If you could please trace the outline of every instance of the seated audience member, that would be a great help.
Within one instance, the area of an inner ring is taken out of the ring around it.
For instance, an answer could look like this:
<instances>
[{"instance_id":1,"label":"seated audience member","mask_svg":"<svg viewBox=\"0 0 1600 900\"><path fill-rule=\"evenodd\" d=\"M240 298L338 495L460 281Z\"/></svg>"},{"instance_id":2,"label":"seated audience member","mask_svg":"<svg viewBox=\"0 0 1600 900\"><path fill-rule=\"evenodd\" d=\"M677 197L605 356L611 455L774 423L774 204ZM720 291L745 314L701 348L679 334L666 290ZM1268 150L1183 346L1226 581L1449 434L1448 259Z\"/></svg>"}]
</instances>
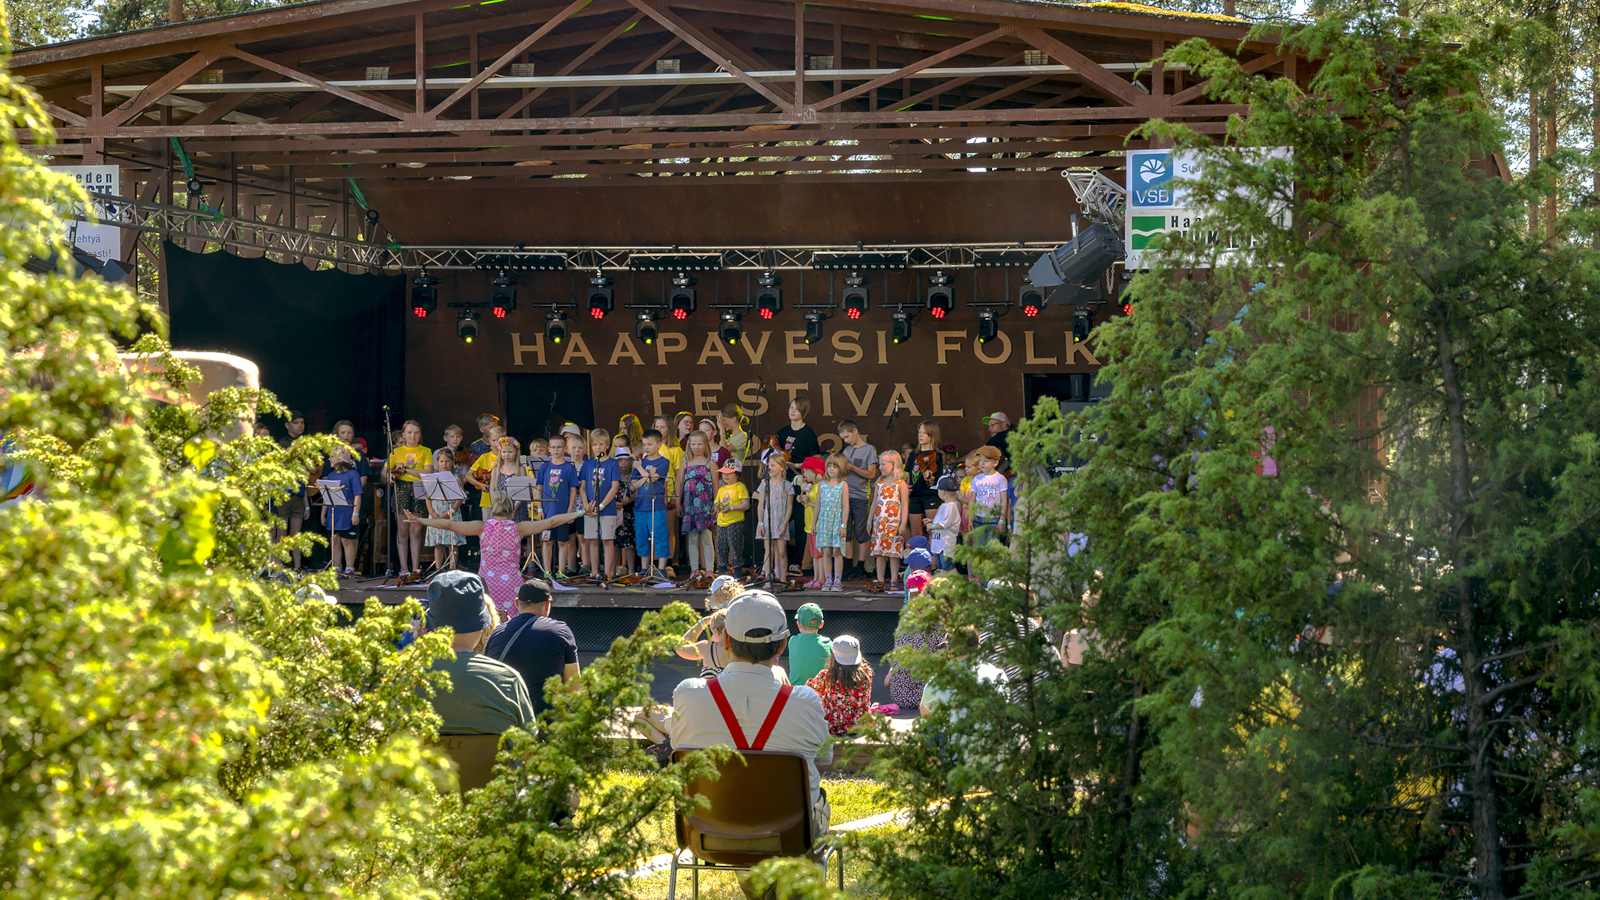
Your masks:
<instances>
[{"instance_id":1,"label":"seated audience member","mask_svg":"<svg viewBox=\"0 0 1600 900\"><path fill-rule=\"evenodd\" d=\"M536 713L543 713L549 705L545 697L545 684L550 677L561 676L563 683L570 683L578 677L580 669L575 639L568 625L549 616L552 594L549 584L531 579L520 586L516 600L518 614L492 633L484 651L487 656L511 666L521 675L530 694Z\"/></svg>"},{"instance_id":2,"label":"seated audience member","mask_svg":"<svg viewBox=\"0 0 1600 900\"><path fill-rule=\"evenodd\" d=\"M969 631L957 631L933 648L935 652L948 654L973 668L979 682L995 685L1003 689L1008 681L1006 673L999 667L977 658L980 638ZM925 716L942 706L947 706L953 698L948 690L937 687L935 683L929 681L924 688L919 706L920 713ZM962 710L951 710L952 721L959 720Z\"/></svg>"},{"instance_id":3,"label":"seated audience member","mask_svg":"<svg viewBox=\"0 0 1600 900\"><path fill-rule=\"evenodd\" d=\"M440 735L500 734L512 728L527 728L534 722L535 710L522 676L513 667L472 650L496 622L483 582L476 574L450 570L436 577L428 586L427 630L450 628L453 632L454 659L434 660L433 669L450 673L451 686L429 698L441 719Z\"/></svg>"},{"instance_id":4,"label":"seated audience member","mask_svg":"<svg viewBox=\"0 0 1600 900\"><path fill-rule=\"evenodd\" d=\"M806 756L813 812L814 831L818 835L826 832L831 813L814 760L829 735L821 697L810 687L785 685L774 668L788 638L787 615L772 593L747 589L727 606L721 641L730 661L717 678L685 678L674 691L670 736L673 749L733 746L740 749L794 752Z\"/></svg>"},{"instance_id":5,"label":"seated audience member","mask_svg":"<svg viewBox=\"0 0 1600 900\"><path fill-rule=\"evenodd\" d=\"M819 633L824 624L823 610L816 603L803 604L796 612L795 618L800 634L793 636L788 643L789 670L792 680L802 684L807 683L827 666L832 643L830 639Z\"/></svg>"},{"instance_id":6,"label":"seated audience member","mask_svg":"<svg viewBox=\"0 0 1600 900\"><path fill-rule=\"evenodd\" d=\"M872 668L863 656L859 641L851 635L843 635L831 642L830 651L825 669L805 683L821 696L830 733L837 737L845 736L871 706Z\"/></svg>"}]
</instances>

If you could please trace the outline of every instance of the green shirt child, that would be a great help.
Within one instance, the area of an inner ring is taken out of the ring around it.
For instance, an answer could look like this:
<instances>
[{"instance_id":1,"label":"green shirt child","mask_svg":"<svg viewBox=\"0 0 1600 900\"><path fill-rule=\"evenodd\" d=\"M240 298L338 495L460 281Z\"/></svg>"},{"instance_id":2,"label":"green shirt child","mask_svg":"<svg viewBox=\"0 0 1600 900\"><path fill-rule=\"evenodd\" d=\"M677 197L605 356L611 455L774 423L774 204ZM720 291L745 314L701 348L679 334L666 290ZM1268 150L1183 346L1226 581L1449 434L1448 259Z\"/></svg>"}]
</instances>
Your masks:
<instances>
[{"instance_id":1,"label":"green shirt child","mask_svg":"<svg viewBox=\"0 0 1600 900\"><path fill-rule=\"evenodd\" d=\"M788 650L790 683L802 685L822 671L832 651L832 640L817 633L824 624L822 609L815 603L808 603L801 606L795 614L800 633L789 639Z\"/></svg>"}]
</instances>

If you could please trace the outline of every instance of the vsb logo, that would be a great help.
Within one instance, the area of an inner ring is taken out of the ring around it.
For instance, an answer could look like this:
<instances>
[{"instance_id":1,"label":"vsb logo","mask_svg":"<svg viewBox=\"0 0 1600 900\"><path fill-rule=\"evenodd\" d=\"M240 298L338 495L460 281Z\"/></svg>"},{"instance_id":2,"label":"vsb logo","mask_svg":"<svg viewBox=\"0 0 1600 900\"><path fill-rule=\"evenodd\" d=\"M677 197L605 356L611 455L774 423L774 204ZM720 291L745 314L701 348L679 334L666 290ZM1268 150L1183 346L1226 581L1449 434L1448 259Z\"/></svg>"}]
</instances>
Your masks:
<instances>
[{"instance_id":1,"label":"vsb logo","mask_svg":"<svg viewBox=\"0 0 1600 900\"><path fill-rule=\"evenodd\" d=\"M1173 197L1170 182L1174 173L1173 159L1170 152L1141 154L1135 157L1135 164L1129 171L1129 188L1135 207L1160 206L1172 205Z\"/></svg>"}]
</instances>

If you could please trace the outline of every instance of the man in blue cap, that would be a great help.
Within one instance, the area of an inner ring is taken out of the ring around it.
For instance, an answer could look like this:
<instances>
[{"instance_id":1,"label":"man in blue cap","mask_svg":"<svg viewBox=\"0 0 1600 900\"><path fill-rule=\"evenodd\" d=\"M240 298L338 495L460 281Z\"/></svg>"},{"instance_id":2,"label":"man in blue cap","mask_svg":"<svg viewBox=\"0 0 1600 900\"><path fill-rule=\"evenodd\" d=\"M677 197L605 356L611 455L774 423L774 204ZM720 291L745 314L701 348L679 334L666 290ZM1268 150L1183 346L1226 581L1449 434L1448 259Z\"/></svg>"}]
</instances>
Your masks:
<instances>
[{"instance_id":1,"label":"man in blue cap","mask_svg":"<svg viewBox=\"0 0 1600 900\"><path fill-rule=\"evenodd\" d=\"M450 672L451 687L429 698L441 719L440 735L470 735L501 734L512 728L529 728L535 720L535 710L523 678L516 669L493 658L473 652L481 637L493 627L492 607L479 575L461 571L448 571L436 577L428 586L427 631L444 628L453 630L454 659L434 660L433 670Z\"/></svg>"}]
</instances>

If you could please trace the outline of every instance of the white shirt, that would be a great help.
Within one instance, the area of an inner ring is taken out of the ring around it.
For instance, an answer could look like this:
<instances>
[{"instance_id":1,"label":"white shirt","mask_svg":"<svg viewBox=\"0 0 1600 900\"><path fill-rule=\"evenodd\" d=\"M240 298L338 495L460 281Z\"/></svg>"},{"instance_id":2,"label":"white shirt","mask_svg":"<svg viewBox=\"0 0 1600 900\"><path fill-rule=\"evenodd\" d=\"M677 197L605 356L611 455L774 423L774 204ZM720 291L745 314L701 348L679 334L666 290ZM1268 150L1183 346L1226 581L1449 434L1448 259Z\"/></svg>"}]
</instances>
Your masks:
<instances>
[{"instance_id":1,"label":"white shirt","mask_svg":"<svg viewBox=\"0 0 1600 900\"><path fill-rule=\"evenodd\" d=\"M800 753L806 758L812 802L819 798L820 778L815 762L816 754L829 735L821 699L814 689L804 686L795 686L762 750ZM704 748L714 746L735 746L731 735L704 678L684 679L674 690L670 735L672 748ZM736 661L728 664L717 679L748 743L753 742L768 714L783 682L772 667Z\"/></svg>"},{"instance_id":2,"label":"white shirt","mask_svg":"<svg viewBox=\"0 0 1600 900\"><path fill-rule=\"evenodd\" d=\"M956 545L960 524L960 509L958 503L953 501L942 503L932 523L933 536L931 546L934 553L947 554Z\"/></svg>"}]
</instances>

